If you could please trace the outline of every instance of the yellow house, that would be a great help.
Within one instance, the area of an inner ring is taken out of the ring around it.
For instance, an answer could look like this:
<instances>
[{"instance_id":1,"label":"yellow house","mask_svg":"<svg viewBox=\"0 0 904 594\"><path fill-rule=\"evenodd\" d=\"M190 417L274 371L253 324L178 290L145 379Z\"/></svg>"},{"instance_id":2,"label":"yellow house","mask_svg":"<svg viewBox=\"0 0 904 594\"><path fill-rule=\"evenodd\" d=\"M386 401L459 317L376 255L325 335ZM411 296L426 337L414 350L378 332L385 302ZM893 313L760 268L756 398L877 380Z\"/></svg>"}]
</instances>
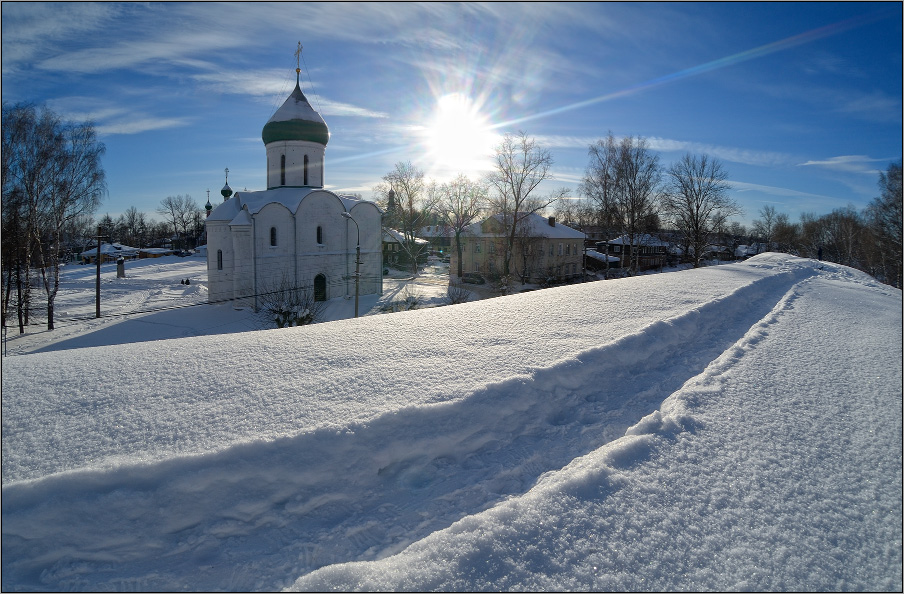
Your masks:
<instances>
[{"instance_id":1,"label":"yellow house","mask_svg":"<svg viewBox=\"0 0 904 594\"><path fill-rule=\"evenodd\" d=\"M584 233L556 222L554 217L546 217L536 214L529 214L519 223L510 264L510 273L523 283L572 280L582 275ZM468 226L462 236L462 273L474 272L490 278L502 273L507 242L501 215L496 214L481 222ZM457 274L458 254L453 240L450 265L451 274Z\"/></svg>"}]
</instances>

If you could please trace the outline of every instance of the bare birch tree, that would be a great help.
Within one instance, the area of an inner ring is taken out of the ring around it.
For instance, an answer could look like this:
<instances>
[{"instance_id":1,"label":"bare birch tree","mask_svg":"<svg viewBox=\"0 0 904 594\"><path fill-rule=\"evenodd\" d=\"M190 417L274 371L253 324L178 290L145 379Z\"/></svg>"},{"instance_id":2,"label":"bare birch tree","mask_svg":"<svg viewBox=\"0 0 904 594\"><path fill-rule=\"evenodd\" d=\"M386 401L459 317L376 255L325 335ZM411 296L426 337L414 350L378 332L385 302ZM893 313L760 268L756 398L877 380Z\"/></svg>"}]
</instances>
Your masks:
<instances>
[{"instance_id":1,"label":"bare birch tree","mask_svg":"<svg viewBox=\"0 0 904 594\"><path fill-rule=\"evenodd\" d=\"M640 236L644 233L652 231L660 208L660 181L662 176L658 157L648 148L645 138L624 137L618 146L612 217L628 238L629 273L635 274L639 271Z\"/></svg>"},{"instance_id":2,"label":"bare birch tree","mask_svg":"<svg viewBox=\"0 0 904 594\"><path fill-rule=\"evenodd\" d=\"M59 275L63 252L64 231L73 221L93 214L106 190L105 177L100 161L105 146L97 140L93 125L89 123L64 123L50 110L43 107L39 113L33 105L3 106L3 186L4 248L12 247L13 261L9 262L4 254L4 265L15 267L20 333L28 322L32 267L39 269L47 297L47 322L49 331L54 328L54 303L59 287ZM6 306L10 291L4 292Z\"/></svg>"},{"instance_id":3,"label":"bare birch tree","mask_svg":"<svg viewBox=\"0 0 904 594\"><path fill-rule=\"evenodd\" d=\"M463 272L463 251L461 237L466 227L477 221L480 216L484 211L488 194L487 184L473 181L465 175L461 174L450 182L441 186L439 190L439 199L437 208L442 222L453 234L457 256L457 276L461 279Z\"/></svg>"},{"instance_id":4,"label":"bare birch tree","mask_svg":"<svg viewBox=\"0 0 904 594\"><path fill-rule=\"evenodd\" d=\"M61 131L55 163L49 165L53 180L48 195L44 198L45 219L44 242L39 242L41 274L47 298L47 330L54 330L54 303L59 289L61 260L63 253L64 230L70 222L95 212L106 190L105 174L101 165L101 158L105 151L104 145L98 141L93 124L70 124Z\"/></svg>"},{"instance_id":5,"label":"bare birch tree","mask_svg":"<svg viewBox=\"0 0 904 594\"><path fill-rule=\"evenodd\" d=\"M607 241L615 235L622 232L616 201L616 189L619 172L618 162L619 158L617 141L610 130L605 139L598 140L588 148L589 161L578 192L589 199L594 205L596 213L595 224L600 227L601 232ZM606 254L605 265L605 275L608 279L609 267L609 258Z\"/></svg>"},{"instance_id":6,"label":"bare birch tree","mask_svg":"<svg viewBox=\"0 0 904 594\"><path fill-rule=\"evenodd\" d=\"M507 133L495 150L494 161L494 170L487 178L488 183L497 191L491 202L491 207L500 218L504 233L502 276L507 278L511 274L514 246L521 221L530 215L544 209L558 199L560 195L554 194L545 198L533 194L540 182L553 178L550 169L554 161L549 151L541 147L522 130L517 134Z\"/></svg>"}]
</instances>

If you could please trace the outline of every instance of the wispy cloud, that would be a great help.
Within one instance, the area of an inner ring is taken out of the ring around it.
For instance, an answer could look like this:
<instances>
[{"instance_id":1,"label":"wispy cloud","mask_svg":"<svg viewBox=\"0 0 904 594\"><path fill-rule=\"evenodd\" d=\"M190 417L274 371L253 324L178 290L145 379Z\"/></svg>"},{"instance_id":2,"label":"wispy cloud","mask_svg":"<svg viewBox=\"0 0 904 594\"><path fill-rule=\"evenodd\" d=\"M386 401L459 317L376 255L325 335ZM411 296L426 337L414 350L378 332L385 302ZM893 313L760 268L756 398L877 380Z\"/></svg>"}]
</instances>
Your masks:
<instances>
[{"instance_id":1,"label":"wispy cloud","mask_svg":"<svg viewBox=\"0 0 904 594\"><path fill-rule=\"evenodd\" d=\"M134 109L113 105L103 105L90 98L80 97L67 98L48 101L48 107L58 114L62 119L76 121L90 121L94 123L96 131L100 135L136 134L148 131L188 126L193 122L192 118L184 117L159 117L147 114L138 109Z\"/></svg>"},{"instance_id":2,"label":"wispy cloud","mask_svg":"<svg viewBox=\"0 0 904 594\"><path fill-rule=\"evenodd\" d=\"M645 139L649 148L655 151L664 152L688 152L707 155L718 158L724 161L742 164L768 167L777 166L788 166L795 163L794 157L789 154L772 151L763 151L715 145L690 141L677 140L658 137L649 137ZM596 137L544 135L534 137L540 145L549 148L587 149L590 145L605 137L604 134ZM621 137L616 137L617 141L621 141Z\"/></svg>"},{"instance_id":3,"label":"wispy cloud","mask_svg":"<svg viewBox=\"0 0 904 594\"><path fill-rule=\"evenodd\" d=\"M823 200L831 199L830 197L786 188L751 183L738 181L728 180L727 182L736 192L744 192L753 191L775 196L790 197L809 198Z\"/></svg>"},{"instance_id":4,"label":"wispy cloud","mask_svg":"<svg viewBox=\"0 0 904 594\"><path fill-rule=\"evenodd\" d=\"M867 92L852 91L838 96L836 100L837 105L836 111L856 116L861 119L879 122L900 123L902 106L901 96L892 96L880 91L875 90Z\"/></svg>"},{"instance_id":5,"label":"wispy cloud","mask_svg":"<svg viewBox=\"0 0 904 594\"><path fill-rule=\"evenodd\" d=\"M275 104L274 110L289 96L295 81L288 77L285 70L270 69L261 71L221 71L195 74L192 78L198 82L210 93L240 95L248 95L265 99L269 103ZM305 91L306 95L323 116L352 116L372 118L388 118L388 114L337 101Z\"/></svg>"},{"instance_id":6,"label":"wispy cloud","mask_svg":"<svg viewBox=\"0 0 904 594\"><path fill-rule=\"evenodd\" d=\"M811 160L797 165L802 166L813 166L826 168L831 170L852 173L859 173L872 175L876 175L880 172L873 164L879 162L888 161L885 159L879 159L873 158L863 155L846 155L842 156L833 157L823 160Z\"/></svg>"},{"instance_id":7,"label":"wispy cloud","mask_svg":"<svg viewBox=\"0 0 904 594\"><path fill-rule=\"evenodd\" d=\"M181 127L189 125L191 121L189 118L162 118L148 117L146 118L126 118L118 121L114 120L97 126L97 132L101 135L120 135L136 134L148 131Z\"/></svg>"},{"instance_id":8,"label":"wispy cloud","mask_svg":"<svg viewBox=\"0 0 904 594\"><path fill-rule=\"evenodd\" d=\"M705 154L725 161L742 164L767 167L791 165L795 161L791 155L773 151L763 151L685 141L678 141L664 138L653 137L648 139L651 149L667 152L687 152Z\"/></svg>"},{"instance_id":9,"label":"wispy cloud","mask_svg":"<svg viewBox=\"0 0 904 594\"><path fill-rule=\"evenodd\" d=\"M326 116L351 116L373 118L387 118L390 116L383 112L379 112L345 103L330 100L323 97L320 97L315 100L320 108L321 113Z\"/></svg>"}]
</instances>

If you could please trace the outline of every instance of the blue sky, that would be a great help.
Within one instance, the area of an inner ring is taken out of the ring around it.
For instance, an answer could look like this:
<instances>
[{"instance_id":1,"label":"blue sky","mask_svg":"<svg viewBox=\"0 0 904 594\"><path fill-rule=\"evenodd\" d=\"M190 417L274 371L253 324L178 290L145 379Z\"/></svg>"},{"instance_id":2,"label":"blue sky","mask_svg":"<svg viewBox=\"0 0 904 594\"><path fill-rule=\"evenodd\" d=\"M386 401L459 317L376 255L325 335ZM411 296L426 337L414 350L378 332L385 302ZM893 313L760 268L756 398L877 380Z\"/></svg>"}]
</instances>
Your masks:
<instances>
[{"instance_id":1,"label":"blue sky","mask_svg":"<svg viewBox=\"0 0 904 594\"><path fill-rule=\"evenodd\" d=\"M153 214L163 197L187 193L204 205L208 188L216 205L227 166L232 189L264 190L266 157L260 130L294 88L297 42L302 43L302 88L332 132L326 155L326 187L370 197L373 186L400 161L410 161L441 182L460 172L476 177L485 171L498 134L523 130L552 152L554 179L539 188L544 193L563 187L575 190L587 164L587 146L611 130L615 136L644 136L666 166L688 151L719 158L728 172L732 195L746 211L739 221L749 224L767 204L797 220L801 212L821 214L849 205L862 209L877 193L877 174L902 156L902 3L503 3L499 4L321 3L2 3L2 101L44 103L65 118L94 120L105 146L109 194L98 214L118 215L130 206Z\"/></svg>"}]
</instances>

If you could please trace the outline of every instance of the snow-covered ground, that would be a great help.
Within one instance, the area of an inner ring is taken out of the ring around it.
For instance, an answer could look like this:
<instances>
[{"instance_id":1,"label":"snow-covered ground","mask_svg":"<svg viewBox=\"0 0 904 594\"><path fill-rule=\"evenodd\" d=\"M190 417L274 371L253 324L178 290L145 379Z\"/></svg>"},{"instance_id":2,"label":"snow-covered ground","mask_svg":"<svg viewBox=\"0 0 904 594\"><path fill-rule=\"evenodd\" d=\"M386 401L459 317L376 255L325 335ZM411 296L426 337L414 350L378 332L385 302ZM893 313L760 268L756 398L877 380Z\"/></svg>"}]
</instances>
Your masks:
<instances>
[{"instance_id":1,"label":"snow-covered ground","mask_svg":"<svg viewBox=\"0 0 904 594\"><path fill-rule=\"evenodd\" d=\"M35 308L36 317L21 335L14 314L4 335L3 354L11 355L185 337L235 333L276 327L274 322L246 308L236 309L230 304L208 304L206 259L199 256L186 257L166 256L161 258L127 261L125 278L117 278L115 263L101 264L101 317L96 319L96 266L75 264L63 267L59 294L56 301L55 330L46 331L46 316L42 305ZM420 296L420 307L431 307L444 304L448 280L448 264L430 263L413 279L410 272L391 270L383 283L383 295L359 296L359 316L374 315L391 311L393 302L399 302L409 295ZM337 298L327 302L320 321L331 321L354 317L354 299ZM34 291L36 301L42 297L43 287Z\"/></svg>"},{"instance_id":2,"label":"snow-covered ground","mask_svg":"<svg viewBox=\"0 0 904 594\"><path fill-rule=\"evenodd\" d=\"M776 254L763 254L740 264L569 286L458 305L283 329L133 342L7 357L3 360L2 583L3 590L655 590L902 590L902 293L849 268Z\"/></svg>"}]
</instances>

